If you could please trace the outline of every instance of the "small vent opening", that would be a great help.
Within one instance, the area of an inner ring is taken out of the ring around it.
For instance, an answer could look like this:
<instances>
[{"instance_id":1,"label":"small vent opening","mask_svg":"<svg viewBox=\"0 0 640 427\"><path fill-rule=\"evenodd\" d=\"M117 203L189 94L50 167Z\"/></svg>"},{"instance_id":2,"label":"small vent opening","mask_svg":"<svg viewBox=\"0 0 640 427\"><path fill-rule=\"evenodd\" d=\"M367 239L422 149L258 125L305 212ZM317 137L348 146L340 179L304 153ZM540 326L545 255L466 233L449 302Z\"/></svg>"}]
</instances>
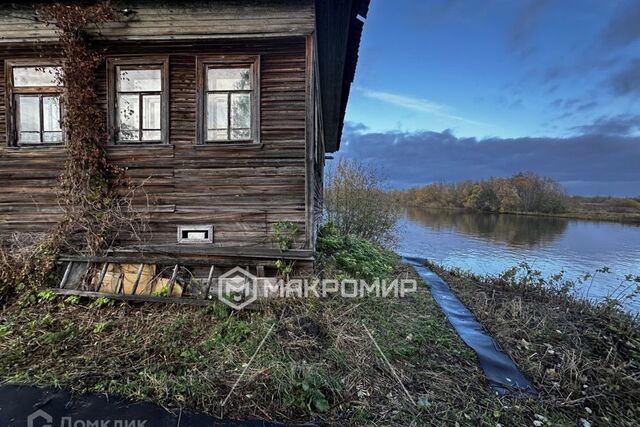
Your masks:
<instances>
[{"instance_id":1,"label":"small vent opening","mask_svg":"<svg viewBox=\"0 0 640 427\"><path fill-rule=\"evenodd\" d=\"M213 226L209 225L200 226L184 225L180 225L178 228L178 243L213 243Z\"/></svg>"}]
</instances>

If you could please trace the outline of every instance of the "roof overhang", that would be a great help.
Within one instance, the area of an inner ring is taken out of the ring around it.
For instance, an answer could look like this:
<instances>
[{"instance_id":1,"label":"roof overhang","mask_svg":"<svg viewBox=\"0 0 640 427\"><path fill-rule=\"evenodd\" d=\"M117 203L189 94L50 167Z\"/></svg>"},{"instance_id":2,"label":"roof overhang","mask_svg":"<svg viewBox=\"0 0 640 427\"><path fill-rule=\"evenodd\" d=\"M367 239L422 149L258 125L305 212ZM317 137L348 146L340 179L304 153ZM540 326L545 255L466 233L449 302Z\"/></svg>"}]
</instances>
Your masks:
<instances>
[{"instance_id":1,"label":"roof overhang","mask_svg":"<svg viewBox=\"0 0 640 427\"><path fill-rule=\"evenodd\" d=\"M327 152L336 152L339 148L347 103L356 68L360 43L364 22L368 12L370 0L316 0L316 32L319 68L319 72L325 145Z\"/></svg>"}]
</instances>

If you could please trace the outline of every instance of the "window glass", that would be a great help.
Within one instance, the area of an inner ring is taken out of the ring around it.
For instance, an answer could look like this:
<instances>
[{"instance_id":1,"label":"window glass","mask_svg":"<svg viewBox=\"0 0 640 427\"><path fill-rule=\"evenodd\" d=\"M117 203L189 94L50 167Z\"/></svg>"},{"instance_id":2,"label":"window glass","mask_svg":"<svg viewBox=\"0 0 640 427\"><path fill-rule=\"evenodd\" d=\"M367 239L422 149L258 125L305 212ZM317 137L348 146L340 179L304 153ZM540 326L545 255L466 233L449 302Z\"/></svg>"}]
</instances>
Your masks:
<instances>
[{"instance_id":1,"label":"window glass","mask_svg":"<svg viewBox=\"0 0 640 427\"><path fill-rule=\"evenodd\" d=\"M43 119L44 131L61 131L60 114L60 105L58 96L43 96Z\"/></svg>"},{"instance_id":2,"label":"window glass","mask_svg":"<svg viewBox=\"0 0 640 427\"><path fill-rule=\"evenodd\" d=\"M250 98L250 94L231 94L231 139L246 139L250 138L251 107Z\"/></svg>"},{"instance_id":3,"label":"window glass","mask_svg":"<svg viewBox=\"0 0 640 427\"><path fill-rule=\"evenodd\" d=\"M15 87L43 87L60 86L60 83L57 78L61 71L61 67L54 67L49 66L45 67L13 67L13 83Z\"/></svg>"},{"instance_id":4,"label":"window glass","mask_svg":"<svg viewBox=\"0 0 640 427\"><path fill-rule=\"evenodd\" d=\"M160 130L160 120L161 122L160 110L161 106L160 95L143 95L143 129L148 130Z\"/></svg>"},{"instance_id":5,"label":"window glass","mask_svg":"<svg viewBox=\"0 0 640 427\"><path fill-rule=\"evenodd\" d=\"M142 134L142 140L145 141L159 141L161 138L161 131L143 131Z\"/></svg>"},{"instance_id":6,"label":"window glass","mask_svg":"<svg viewBox=\"0 0 640 427\"><path fill-rule=\"evenodd\" d=\"M62 141L62 134L60 112L60 101L59 96L43 96L42 100L43 108L43 142L49 143Z\"/></svg>"},{"instance_id":7,"label":"window glass","mask_svg":"<svg viewBox=\"0 0 640 427\"><path fill-rule=\"evenodd\" d=\"M161 69L125 69L119 68L118 79L118 90L121 92L137 92L158 91L162 91L161 73Z\"/></svg>"},{"instance_id":8,"label":"window glass","mask_svg":"<svg viewBox=\"0 0 640 427\"><path fill-rule=\"evenodd\" d=\"M118 105L119 123L120 131L119 135L121 140L125 140L129 141L134 140L138 140L140 136L139 129L139 95L133 94L120 94L118 98Z\"/></svg>"},{"instance_id":9,"label":"window glass","mask_svg":"<svg viewBox=\"0 0 640 427\"><path fill-rule=\"evenodd\" d=\"M246 90L250 89L250 70L247 68L231 68L227 69L217 68L209 68L207 72L207 87L209 91L228 90Z\"/></svg>"},{"instance_id":10,"label":"window glass","mask_svg":"<svg viewBox=\"0 0 640 427\"><path fill-rule=\"evenodd\" d=\"M158 142L162 140L162 70L158 68L143 69L138 67L127 68L123 67L117 67L117 126L119 127L118 140L126 142Z\"/></svg>"},{"instance_id":11,"label":"window glass","mask_svg":"<svg viewBox=\"0 0 640 427\"><path fill-rule=\"evenodd\" d=\"M26 144L59 143L63 142L61 95L62 90L59 80L61 68L57 66L28 66L14 65L10 67L11 91L9 95L13 100L12 122L14 141L17 145Z\"/></svg>"},{"instance_id":12,"label":"window glass","mask_svg":"<svg viewBox=\"0 0 640 427\"><path fill-rule=\"evenodd\" d=\"M252 117L251 68L207 68L206 119L206 141L213 141L250 140L252 136L251 125Z\"/></svg>"},{"instance_id":13,"label":"window glass","mask_svg":"<svg viewBox=\"0 0 640 427\"><path fill-rule=\"evenodd\" d=\"M17 95L18 116L19 118L18 123L20 132L40 132L39 97L30 95Z\"/></svg>"},{"instance_id":14,"label":"window glass","mask_svg":"<svg viewBox=\"0 0 640 427\"><path fill-rule=\"evenodd\" d=\"M207 97L207 116L208 140L227 140L228 115L228 94L210 93Z\"/></svg>"}]
</instances>

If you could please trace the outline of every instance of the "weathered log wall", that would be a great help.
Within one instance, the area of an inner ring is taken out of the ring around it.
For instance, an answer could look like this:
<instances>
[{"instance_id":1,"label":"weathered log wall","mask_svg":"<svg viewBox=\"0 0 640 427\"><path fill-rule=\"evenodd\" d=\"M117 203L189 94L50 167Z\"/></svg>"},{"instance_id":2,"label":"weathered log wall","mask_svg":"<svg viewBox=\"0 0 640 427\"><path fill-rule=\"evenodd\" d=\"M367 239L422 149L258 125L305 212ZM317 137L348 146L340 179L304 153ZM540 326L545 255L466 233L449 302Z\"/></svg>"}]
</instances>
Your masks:
<instances>
[{"instance_id":1,"label":"weathered log wall","mask_svg":"<svg viewBox=\"0 0 640 427\"><path fill-rule=\"evenodd\" d=\"M150 233L145 236L147 245L175 245L177 224L214 224L214 248L237 247L274 248L271 238L274 224L280 221L290 221L298 224L301 231L295 248L309 248L307 217L306 195L314 177L306 177L305 139L307 130L306 105L308 95L305 37L282 38L226 41L104 42L106 56L120 57L134 52L138 55L167 55L169 59L169 145L109 146L108 151L109 160L127 169L125 174L135 183L144 183L144 193L138 192L137 205L146 206L149 200ZM235 147L196 145L196 56L200 54L260 55L261 68L260 77L260 144ZM6 94L4 84L0 92L0 235L5 236L13 232L41 232L57 222L59 212L54 192L57 177L65 157L65 147L36 148L8 146L6 132ZM36 57L56 51L55 46L33 48L0 45L0 60ZM107 101L106 65L100 69L96 85L106 117ZM136 242L126 237L116 244L126 246ZM5 80L3 68L0 79Z\"/></svg>"}]
</instances>

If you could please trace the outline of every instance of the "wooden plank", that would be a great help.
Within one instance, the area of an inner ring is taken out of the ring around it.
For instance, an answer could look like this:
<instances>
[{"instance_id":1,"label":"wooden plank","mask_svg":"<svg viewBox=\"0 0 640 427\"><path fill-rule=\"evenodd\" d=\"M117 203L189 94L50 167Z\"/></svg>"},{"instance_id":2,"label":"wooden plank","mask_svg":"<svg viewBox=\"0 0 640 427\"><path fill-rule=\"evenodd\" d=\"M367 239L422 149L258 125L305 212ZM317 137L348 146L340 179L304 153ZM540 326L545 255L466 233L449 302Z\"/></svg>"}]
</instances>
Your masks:
<instances>
[{"instance_id":1,"label":"wooden plank","mask_svg":"<svg viewBox=\"0 0 640 427\"><path fill-rule=\"evenodd\" d=\"M134 283L133 282L131 294L135 295L137 290L137 288L145 266L142 262L139 266ZM171 295L170 292L169 295Z\"/></svg>"},{"instance_id":2,"label":"wooden plank","mask_svg":"<svg viewBox=\"0 0 640 427\"><path fill-rule=\"evenodd\" d=\"M168 286L167 296L168 295L172 295L174 286L176 281L179 268L179 264L175 264Z\"/></svg>"},{"instance_id":3,"label":"wooden plank","mask_svg":"<svg viewBox=\"0 0 640 427\"><path fill-rule=\"evenodd\" d=\"M116 300L120 300L136 302L172 303L177 304L206 305L211 304L215 302L215 300L207 300L198 298L174 297L161 297L149 295L114 294L110 293L89 291L84 291L68 289L61 289L55 288L51 290L58 295L73 295L93 298L104 297Z\"/></svg>"},{"instance_id":4,"label":"wooden plank","mask_svg":"<svg viewBox=\"0 0 640 427\"><path fill-rule=\"evenodd\" d=\"M75 262L72 261L68 262L67 266L63 275L63 277L59 285L59 288L64 288L68 279L70 272L74 263Z\"/></svg>"},{"instance_id":5,"label":"wooden plank","mask_svg":"<svg viewBox=\"0 0 640 427\"><path fill-rule=\"evenodd\" d=\"M214 269L214 265L211 265L206 285L204 297L205 299L209 299L209 295L213 280Z\"/></svg>"},{"instance_id":6,"label":"wooden plank","mask_svg":"<svg viewBox=\"0 0 640 427\"><path fill-rule=\"evenodd\" d=\"M123 40L140 40L151 39L158 40L195 39L199 38L208 39L219 37L234 38L251 36L260 38L294 34L303 35L311 33L315 28L314 0L276 0L256 2L240 2L232 0L218 0L214 2L171 2L167 4L159 4L152 2L134 1L128 2L127 7L134 13L121 22L103 24L94 30L102 39ZM36 20L30 5L17 3L11 8L4 8L0 13L0 44L8 43L57 40L56 29Z\"/></svg>"},{"instance_id":7,"label":"wooden plank","mask_svg":"<svg viewBox=\"0 0 640 427\"><path fill-rule=\"evenodd\" d=\"M96 292L100 291L100 289L104 280L109 264L110 263L106 262L104 263L97 281L95 285L95 290Z\"/></svg>"},{"instance_id":8,"label":"wooden plank","mask_svg":"<svg viewBox=\"0 0 640 427\"><path fill-rule=\"evenodd\" d=\"M213 257L217 256L252 259L263 259L280 258L296 260L308 260L313 259L313 252L306 250L295 250L283 251L273 248L264 249L260 248L242 248L232 247L222 248L188 247L183 246L179 247L170 246L165 248L161 251L159 247L152 251L141 253L137 251L133 252L127 252L123 251L105 256L92 256L62 255L57 259L63 261L103 262L122 263L138 263L143 261L147 263L160 264L174 264L178 261L185 265L192 264L197 264L203 260L194 256L198 255Z\"/></svg>"}]
</instances>

